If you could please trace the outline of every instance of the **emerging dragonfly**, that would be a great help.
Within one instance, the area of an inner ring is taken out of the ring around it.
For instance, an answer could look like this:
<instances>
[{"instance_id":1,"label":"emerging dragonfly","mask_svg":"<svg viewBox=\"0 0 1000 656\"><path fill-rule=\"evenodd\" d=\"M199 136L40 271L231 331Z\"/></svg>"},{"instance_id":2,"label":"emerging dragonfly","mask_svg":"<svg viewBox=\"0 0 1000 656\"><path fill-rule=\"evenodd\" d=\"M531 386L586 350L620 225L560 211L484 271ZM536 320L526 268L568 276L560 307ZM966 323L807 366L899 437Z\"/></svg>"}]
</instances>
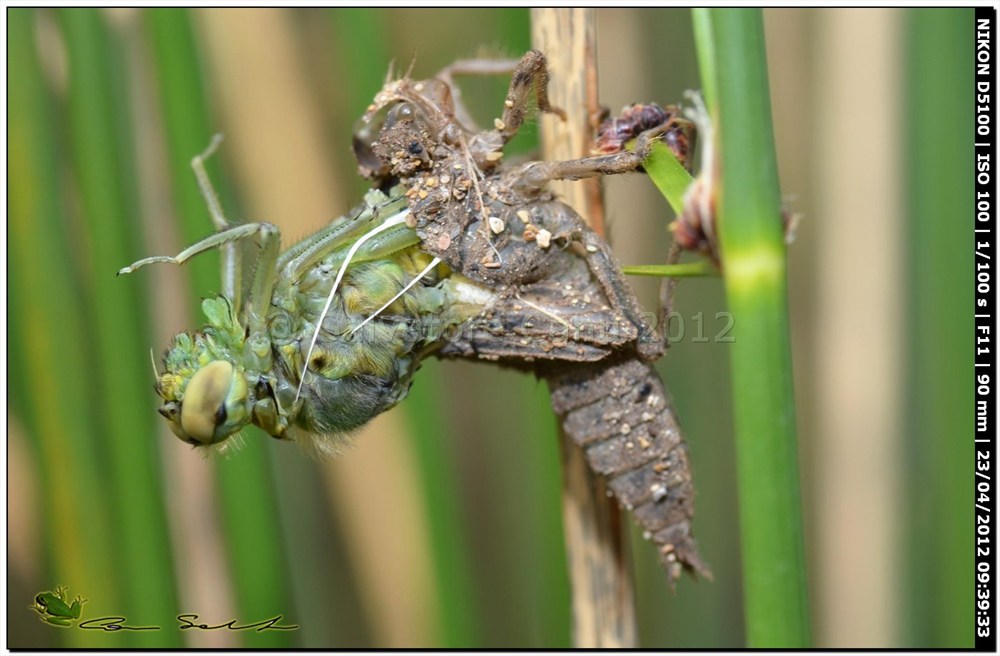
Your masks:
<instances>
[{"instance_id":1,"label":"emerging dragonfly","mask_svg":"<svg viewBox=\"0 0 1000 656\"><path fill-rule=\"evenodd\" d=\"M148 257L120 270L126 274L154 261L180 264L199 253L219 247L223 258L223 295L202 302L208 324L198 331L177 335L167 352L155 388L164 401L160 410L177 436L194 446L221 445L251 422L276 438L294 440L316 453L336 452L347 434L405 397L421 359L430 355L484 359L534 372L549 382L554 410L595 471L605 475L618 501L634 514L656 546L672 580L684 569L708 575L691 534L694 495L687 453L669 398L651 363L663 353L663 339L647 320L607 246L573 210L545 191L546 182L637 170L655 138L677 126L662 124L639 134L634 152L625 150L568 161L502 165L503 149L524 121L532 89L540 111L563 113L548 103L546 58L534 49L515 62L458 62L430 81L390 80L377 95L353 135L359 170L375 185L359 208L281 253L278 229L267 223L232 225L226 220L202 165L218 141L192 163L218 232L172 257ZM491 130L475 131L450 79L457 73L493 73L514 72L502 112ZM244 299L240 240L255 239L260 248Z\"/></svg>"}]
</instances>

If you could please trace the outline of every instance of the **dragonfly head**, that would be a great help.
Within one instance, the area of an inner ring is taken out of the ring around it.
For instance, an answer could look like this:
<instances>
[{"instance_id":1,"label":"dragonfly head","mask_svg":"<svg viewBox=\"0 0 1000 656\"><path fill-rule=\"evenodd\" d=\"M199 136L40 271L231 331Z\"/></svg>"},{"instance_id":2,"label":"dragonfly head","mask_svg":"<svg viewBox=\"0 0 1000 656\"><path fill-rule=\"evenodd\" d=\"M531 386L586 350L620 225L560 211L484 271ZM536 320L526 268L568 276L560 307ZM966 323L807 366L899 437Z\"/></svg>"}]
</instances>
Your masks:
<instances>
[{"instance_id":1,"label":"dragonfly head","mask_svg":"<svg viewBox=\"0 0 1000 656\"><path fill-rule=\"evenodd\" d=\"M202 330L190 333L184 332L176 335L163 360L164 370L158 377L155 387L163 402L160 412L167 420L172 432L185 442L197 446L220 445L251 421L254 398L245 371L233 355L243 351L245 332L229 300L223 296L205 299L201 306L209 322Z\"/></svg>"},{"instance_id":2,"label":"dragonfly head","mask_svg":"<svg viewBox=\"0 0 1000 656\"><path fill-rule=\"evenodd\" d=\"M159 377L156 388L164 402L159 411L167 420L172 432L185 442L197 446L218 445L250 423L252 402L245 376L240 368L223 359L214 360L194 369L169 370L169 359L168 355L168 370Z\"/></svg>"}]
</instances>

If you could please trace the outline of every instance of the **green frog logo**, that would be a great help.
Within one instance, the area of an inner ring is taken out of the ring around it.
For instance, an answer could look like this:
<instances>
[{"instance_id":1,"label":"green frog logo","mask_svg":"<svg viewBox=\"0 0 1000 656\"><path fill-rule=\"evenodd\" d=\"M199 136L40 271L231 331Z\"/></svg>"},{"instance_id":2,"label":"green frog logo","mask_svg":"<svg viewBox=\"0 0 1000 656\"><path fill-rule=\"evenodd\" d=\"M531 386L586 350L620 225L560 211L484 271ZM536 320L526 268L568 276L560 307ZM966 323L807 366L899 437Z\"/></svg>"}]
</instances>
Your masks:
<instances>
[{"instance_id":1,"label":"green frog logo","mask_svg":"<svg viewBox=\"0 0 1000 656\"><path fill-rule=\"evenodd\" d=\"M30 608L38 613L41 621L57 626L68 627L72 625L74 620L79 620L82 612L82 606L88 601L77 595L71 604L69 600L68 589L64 586L57 586L55 592L48 591L39 593L35 596L34 603Z\"/></svg>"}]
</instances>

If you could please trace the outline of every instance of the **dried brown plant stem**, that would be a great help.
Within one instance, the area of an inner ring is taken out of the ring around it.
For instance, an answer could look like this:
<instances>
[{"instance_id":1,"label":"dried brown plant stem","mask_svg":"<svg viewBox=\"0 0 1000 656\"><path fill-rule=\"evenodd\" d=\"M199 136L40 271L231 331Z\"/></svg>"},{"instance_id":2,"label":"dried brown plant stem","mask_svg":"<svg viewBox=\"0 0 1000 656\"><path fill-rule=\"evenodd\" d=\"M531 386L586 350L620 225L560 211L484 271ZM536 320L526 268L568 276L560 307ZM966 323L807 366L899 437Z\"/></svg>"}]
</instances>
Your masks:
<instances>
[{"instance_id":1,"label":"dried brown plant stem","mask_svg":"<svg viewBox=\"0 0 1000 656\"><path fill-rule=\"evenodd\" d=\"M561 448L563 464L563 510L566 548L572 594L573 644L579 648L630 648L638 644L630 552L621 509L608 493L604 479L591 471L580 448L561 432ZM566 111L567 119L564 123L552 115L542 116L542 155L546 160L565 160L587 155L593 132L593 117L597 116L596 26L594 9L532 9L532 45L546 54L553 76L549 91L550 102ZM553 190L584 217L598 233L603 233L603 206L599 179L592 179L573 183L561 182L553 185Z\"/></svg>"}]
</instances>

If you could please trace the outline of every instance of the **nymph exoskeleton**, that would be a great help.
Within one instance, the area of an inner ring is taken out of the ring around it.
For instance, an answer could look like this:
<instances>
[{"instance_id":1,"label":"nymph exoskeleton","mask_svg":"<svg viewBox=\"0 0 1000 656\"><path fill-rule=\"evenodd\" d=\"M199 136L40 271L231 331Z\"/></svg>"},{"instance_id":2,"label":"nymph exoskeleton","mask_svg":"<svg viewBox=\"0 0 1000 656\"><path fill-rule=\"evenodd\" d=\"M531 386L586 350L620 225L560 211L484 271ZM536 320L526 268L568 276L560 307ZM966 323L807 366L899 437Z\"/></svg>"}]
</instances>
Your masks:
<instances>
[{"instance_id":1,"label":"nymph exoskeleton","mask_svg":"<svg viewBox=\"0 0 1000 656\"><path fill-rule=\"evenodd\" d=\"M454 72L497 73L504 67L494 62L464 62L449 68L440 79L425 81L403 79L387 82L364 116L353 140L361 172L382 187L400 184L406 189L410 216L423 250L447 263L452 270L495 291L496 297L485 312L468 319L460 336L442 345L438 355L497 360L506 365L531 370L550 381L553 405L567 433L584 449L591 467L608 477L609 485L621 504L634 513L660 550L662 560L673 578L684 568L708 574L689 531L694 499L686 448L663 385L650 363L663 354L664 342L641 308L605 241L591 231L573 209L555 199L544 187L548 181L629 172L639 169L655 139L669 132L685 147L694 136L692 124L674 120L629 122L636 147L567 161L504 165L503 149L525 120L532 89L540 111L562 114L547 101L548 73L545 57L534 49L516 62L505 63L513 75L500 117L490 130L475 131L460 118L467 115L448 80Z\"/></svg>"}]
</instances>

